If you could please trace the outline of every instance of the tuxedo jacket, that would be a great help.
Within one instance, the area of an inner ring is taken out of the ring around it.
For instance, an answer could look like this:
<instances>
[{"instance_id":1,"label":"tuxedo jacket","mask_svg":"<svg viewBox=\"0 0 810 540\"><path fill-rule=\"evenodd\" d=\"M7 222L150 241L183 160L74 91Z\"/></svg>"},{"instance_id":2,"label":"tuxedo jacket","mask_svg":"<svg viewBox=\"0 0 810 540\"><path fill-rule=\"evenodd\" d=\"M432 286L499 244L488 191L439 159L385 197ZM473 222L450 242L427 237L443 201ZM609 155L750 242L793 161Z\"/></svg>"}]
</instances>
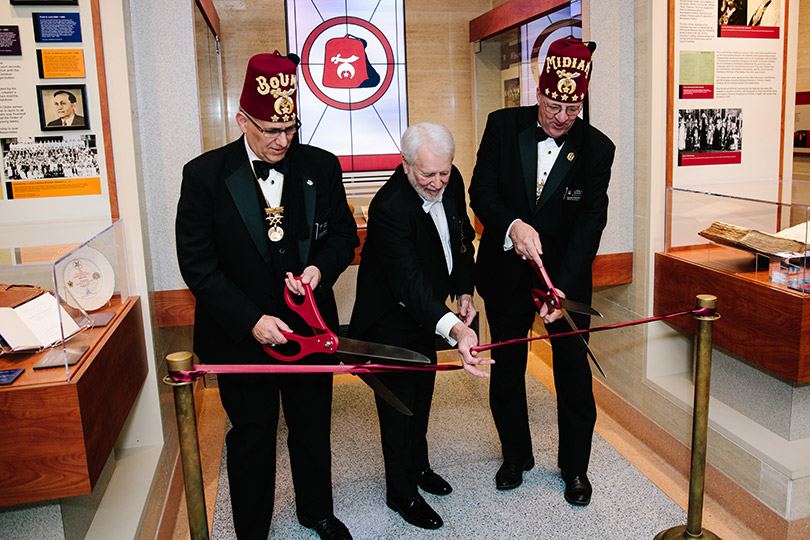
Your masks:
<instances>
[{"instance_id":1,"label":"tuxedo jacket","mask_svg":"<svg viewBox=\"0 0 810 540\"><path fill-rule=\"evenodd\" d=\"M358 274L356 298L350 325L350 335L359 336L381 320L387 330L384 336L389 344L406 345L411 337L433 335L439 319L449 312L445 302L447 298L474 293L474 232L467 216L463 179L454 165L443 195L442 204L447 218L453 262L453 272L449 274L439 234L431 216L422 209L423 201L411 186L401 164L374 197L369 207L369 222Z\"/></svg>"},{"instance_id":2,"label":"tuxedo jacket","mask_svg":"<svg viewBox=\"0 0 810 540\"><path fill-rule=\"evenodd\" d=\"M321 280L315 292L315 300L328 326L337 332L337 311L331 288L338 277L352 261L358 241L355 222L348 207L342 182L342 172L337 158L329 152L294 141L287 154L290 166L284 181L285 194L294 181L301 183L304 203L285 208L281 226L290 221L294 212L303 212L306 229L296 238L286 232L281 242L271 242L267 235L268 226L263 209L266 205L249 163L244 140L240 139L199 156L185 165L176 221L177 252L182 276L196 299L194 337L194 350L205 363L270 363L271 359L252 335L251 330L263 314L279 317L297 332L305 332L309 327L287 307L283 296L285 271L298 276L306 266L313 265L321 271Z\"/></svg>"},{"instance_id":3,"label":"tuxedo jacket","mask_svg":"<svg viewBox=\"0 0 810 540\"><path fill-rule=\"evenodd\" d=\"M476 283L479 293L492 308L510 310L514 308L533 310L528 288L540 285L530 265L515 254L514 249L504 252L503 245L508 226L517 218L530 225L539 233L543 252L542 259L554 285L572 299L590 303L592 284L591 268L607 219L608 196L607 191L615 146L602 132L576 118L554 164L540 198L536 204L537 148L535 133L538 122L538 106L503 109L490 114L483 134L469 191L471 206L484 227L481 239L476 270Z\"/></svg>"},{"instance_id":4,"label":"tuxedo jacket","mask_svg":"<svg viewBox=\"0 0 810 540\"><path fill-rule=\"evenodd\" d=\"M86 125L84 117L79 115L74 115L73 119L70 125L73 126L82 126ZM47 124L48 127L61 126L62 122L61 118L52 121Z\"/></svg>"}]
</instances>

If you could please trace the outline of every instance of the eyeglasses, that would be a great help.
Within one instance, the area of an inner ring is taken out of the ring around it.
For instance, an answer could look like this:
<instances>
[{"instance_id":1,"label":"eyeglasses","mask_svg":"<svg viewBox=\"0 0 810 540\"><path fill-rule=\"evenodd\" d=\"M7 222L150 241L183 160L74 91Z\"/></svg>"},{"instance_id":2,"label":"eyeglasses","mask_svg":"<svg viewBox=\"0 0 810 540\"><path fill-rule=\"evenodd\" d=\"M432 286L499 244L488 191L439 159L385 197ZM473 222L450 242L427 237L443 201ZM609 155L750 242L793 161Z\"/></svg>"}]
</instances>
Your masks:
<instances>
[{"instance_id":1,"label":"eyeglasses","mask_svg":"<svg viewBox=\"0 0 810 540\"><path fill-rule=\"evenodd\" d=\"M568 106L563 109L563 107L559 105L555 104L549 105L545 100L541 100L546 111L554 116L555 116L564 110L566 115L569 117L574 117L578 115L582 108L582 104L574 106Z\"/></svg>"},{"instance_id":2,"label":"eyeglasses","mask_svg":"<svg viewBox=\"0 0 810 540\"><path fill-rule=\"evenodd\" d=\"M276 128L263 128L256 123L244 110L240 109L240 110L258 130L264 137L271 139L277 139L283 132L289 138L293 136L302 125L299 119L296 119L295 124L284 129Z\"/></svg>"}]
</instances>

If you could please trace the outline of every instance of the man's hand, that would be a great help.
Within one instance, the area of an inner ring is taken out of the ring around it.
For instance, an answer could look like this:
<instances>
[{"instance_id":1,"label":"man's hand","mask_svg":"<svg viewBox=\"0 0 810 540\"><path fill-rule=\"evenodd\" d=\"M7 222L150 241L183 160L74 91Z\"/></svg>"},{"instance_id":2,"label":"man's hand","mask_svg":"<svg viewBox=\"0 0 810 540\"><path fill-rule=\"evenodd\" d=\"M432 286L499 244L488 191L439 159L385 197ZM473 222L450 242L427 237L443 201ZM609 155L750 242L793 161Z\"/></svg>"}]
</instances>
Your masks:
<instances>
[{"instance_id":1,"label":"man's hand","mask_svg":"<svg viewBox=\"0 0 810 540\"><path fill-rule=\"evenodd\" d=\"M541 308L539 314L545 323L550 323L562 317L562 312L559 308L552 311L549 310L549 306L546 301ZM561 290L554 288L558 296L564 298L565 294Z\"/></svg>"},{"instance_id":2,"label":"man's hand","mask_svg":"<svg viewBox=\"0 0 810 540\"><path fill-rule=\"evenodd\" d=\"M292 330L280 318L267 315L263 315L255 325L252 330L252 334L257 341L262 344L271 346L279 344L283 344L288 341L280 331L291 332Z\"/></svg>"},{"instance_id":3,"label":"man's hand","mask_svg":"<svg viewBox=\"0 0 810 540\"><path fill-rule=\"evenodd\" d=\"M481 365L488 365L495 362L491 359L482 359L478 358L477 353L469 350L478 344L477 334L470 328L463 323L456 323L452 328L449 335L458 342L458 353L462 361L463 368L473 375L480 377L489 377L489 373L479 370L474 366Z\"/></svg>"},{"instance_id":4,"label":"man's hand","mask_svg":"<svg viewBox=\"0 0 810 540\"><path fill-rule=\"evenodd\" d=\"M510 229L509 234L514 246L515 253L525 260L533 260L539 267L543 264L541 258L542 252L542 245L537 232L533 227L521 221L516 221Z\"/></svg>"},{"instance_id":5,"label":"man's hand","mask_svg":"<svg viewBox=\"0 0 810 540\"><path fill-rule=\"evenodd\" d=\"M472 300L472 296L468 294L464 294L459 296L457 301L458 313L459 319L467 326L471 325L477 313Z\"/></svg>"},{"instance_id":6,"label":"man's hand","mask_svg":"<svg viewBox=\"0 0 810 540\"><path fill-rule=\"evenodd\" d=\"M285 282L290 291L298 295L304 295L305 293L304 284L309 284L312 289L315 290L320 282L321 276L320 270L315 266L308 266L302 272L300 281L296 279L291 272L287 272L286 275Z\"/></svg>"}]
</instances>

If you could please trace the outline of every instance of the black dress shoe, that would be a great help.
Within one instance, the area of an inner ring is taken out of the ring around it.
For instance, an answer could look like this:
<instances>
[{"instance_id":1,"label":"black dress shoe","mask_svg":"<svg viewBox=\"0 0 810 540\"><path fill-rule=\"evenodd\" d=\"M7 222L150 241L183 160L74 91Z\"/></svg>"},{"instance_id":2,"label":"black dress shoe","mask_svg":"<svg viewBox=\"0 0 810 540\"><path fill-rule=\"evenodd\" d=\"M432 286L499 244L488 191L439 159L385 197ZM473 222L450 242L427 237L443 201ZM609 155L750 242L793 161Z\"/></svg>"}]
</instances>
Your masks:
<instances>
[{"instance_id":1,"label":"black dress shoe","mask_svg":"<svg viewBox=\"0 0 810 540\"><path fill-rule=\"evenodd\" d=\"M437 495L446 495L452 492L452 488L451 485L431 469L427 469L418 475L417 484L423 490L429 493Z\"/></svg>"},{"instance_id":2,"label":"black dress shoe","mask_svg":"<svg viewBox=\"0 0 810 540\"><path fill-rule=\"evenodd\" d=\"M516 488L522 484L522 475L523 471L531 470L535 464L533 456L530 457L524 461L510 460L505 460L499 469L496 474L496 488L499 490L508 490Z\"/></svg>"},{"instance_id":3,"label":"black dress shoe","mask_svg":"<svg viewBox=\"0 0 810 540\"><path fill-rule=\"evenodd\" d=\"M299 517L299 523L305 527L315 530L322 540L352 540L352 537L346 526L338 519L334 515L324 519L315 521L305 518Z\"/></svg>"},{"instance_id":4,"label":"black dress shoe","mask_svg":"<svg viewBox=\"0 0 810 540\"><path fill-rule=\"evenodd\" d=\"M592 487L588 479L586 474L568 474L563 470L561 475L565 483L565 489L564 496L566 501L574 505L585 506L589 504L592 493Z\"/></svg>"},{"instance_id":5,"label":"black dress shoe","mask_svg":"<svg viewBox=\"0 0 810 540\"><path fill-rule=\"evenodd\" d=\"M419 494L405 501L397 501L389 497L385 498L387 506L401 515L405 521L415 526L426 529L439 529L443 524L443 520L428 504Z\"/></svg>"}]
</instances>

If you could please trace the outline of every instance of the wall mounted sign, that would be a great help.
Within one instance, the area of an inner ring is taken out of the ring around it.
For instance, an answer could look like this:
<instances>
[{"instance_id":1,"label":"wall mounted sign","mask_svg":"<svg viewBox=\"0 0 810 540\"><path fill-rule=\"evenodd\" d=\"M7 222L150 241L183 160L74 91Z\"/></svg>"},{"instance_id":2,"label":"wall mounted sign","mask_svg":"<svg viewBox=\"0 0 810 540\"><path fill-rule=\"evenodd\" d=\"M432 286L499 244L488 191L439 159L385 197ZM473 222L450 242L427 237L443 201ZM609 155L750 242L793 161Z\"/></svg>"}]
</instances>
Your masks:
<instances>
[{"instance_id":1,"label":"wall mounted sign","mask_svg":"<svg viewBox=\"0 0 810 540\"><path fill-rule=\"evenodd\" d=\"M15 25L16 26L0 26L0 56L17 56L21 55L21 51L19 27Z\"/></svg>"},{"instance_id":2,"label":"wall mounted sign","mask_svg":"<svg viewBox=\"0 0 810 540\"><path fill-rule=\"evenodd\" d=\"M35 41L40 43L55 42L82 42L80 17L80 13L32 13Z\"/></svg>"},{"instance_id":3,"label":"wall mounted sign","mask_svg":"<svg viewBox=\"0 0 810 540\"><path fill-rule=\"evenodd\" d=\"M85 78L85 70L83 49L38 49L37 53L38 69L40 78L47 79L78 78Z\"/></svg>"},{"instance_id":4,"label":"wall mounted sign","mask_svg":"<svg viewBox=\"0 0 810 540\"><path fill-rule=\"evenodd\" d=\"M403 0L384 0L359 6L316 0L287 0L288 51L300 55L299 114L303 123L299 133L301 141L329 150L338 156L344 171L391 170L401 162L399 143L401 135L407 127L407 108Z\"/></svg>"}]
</instances>

